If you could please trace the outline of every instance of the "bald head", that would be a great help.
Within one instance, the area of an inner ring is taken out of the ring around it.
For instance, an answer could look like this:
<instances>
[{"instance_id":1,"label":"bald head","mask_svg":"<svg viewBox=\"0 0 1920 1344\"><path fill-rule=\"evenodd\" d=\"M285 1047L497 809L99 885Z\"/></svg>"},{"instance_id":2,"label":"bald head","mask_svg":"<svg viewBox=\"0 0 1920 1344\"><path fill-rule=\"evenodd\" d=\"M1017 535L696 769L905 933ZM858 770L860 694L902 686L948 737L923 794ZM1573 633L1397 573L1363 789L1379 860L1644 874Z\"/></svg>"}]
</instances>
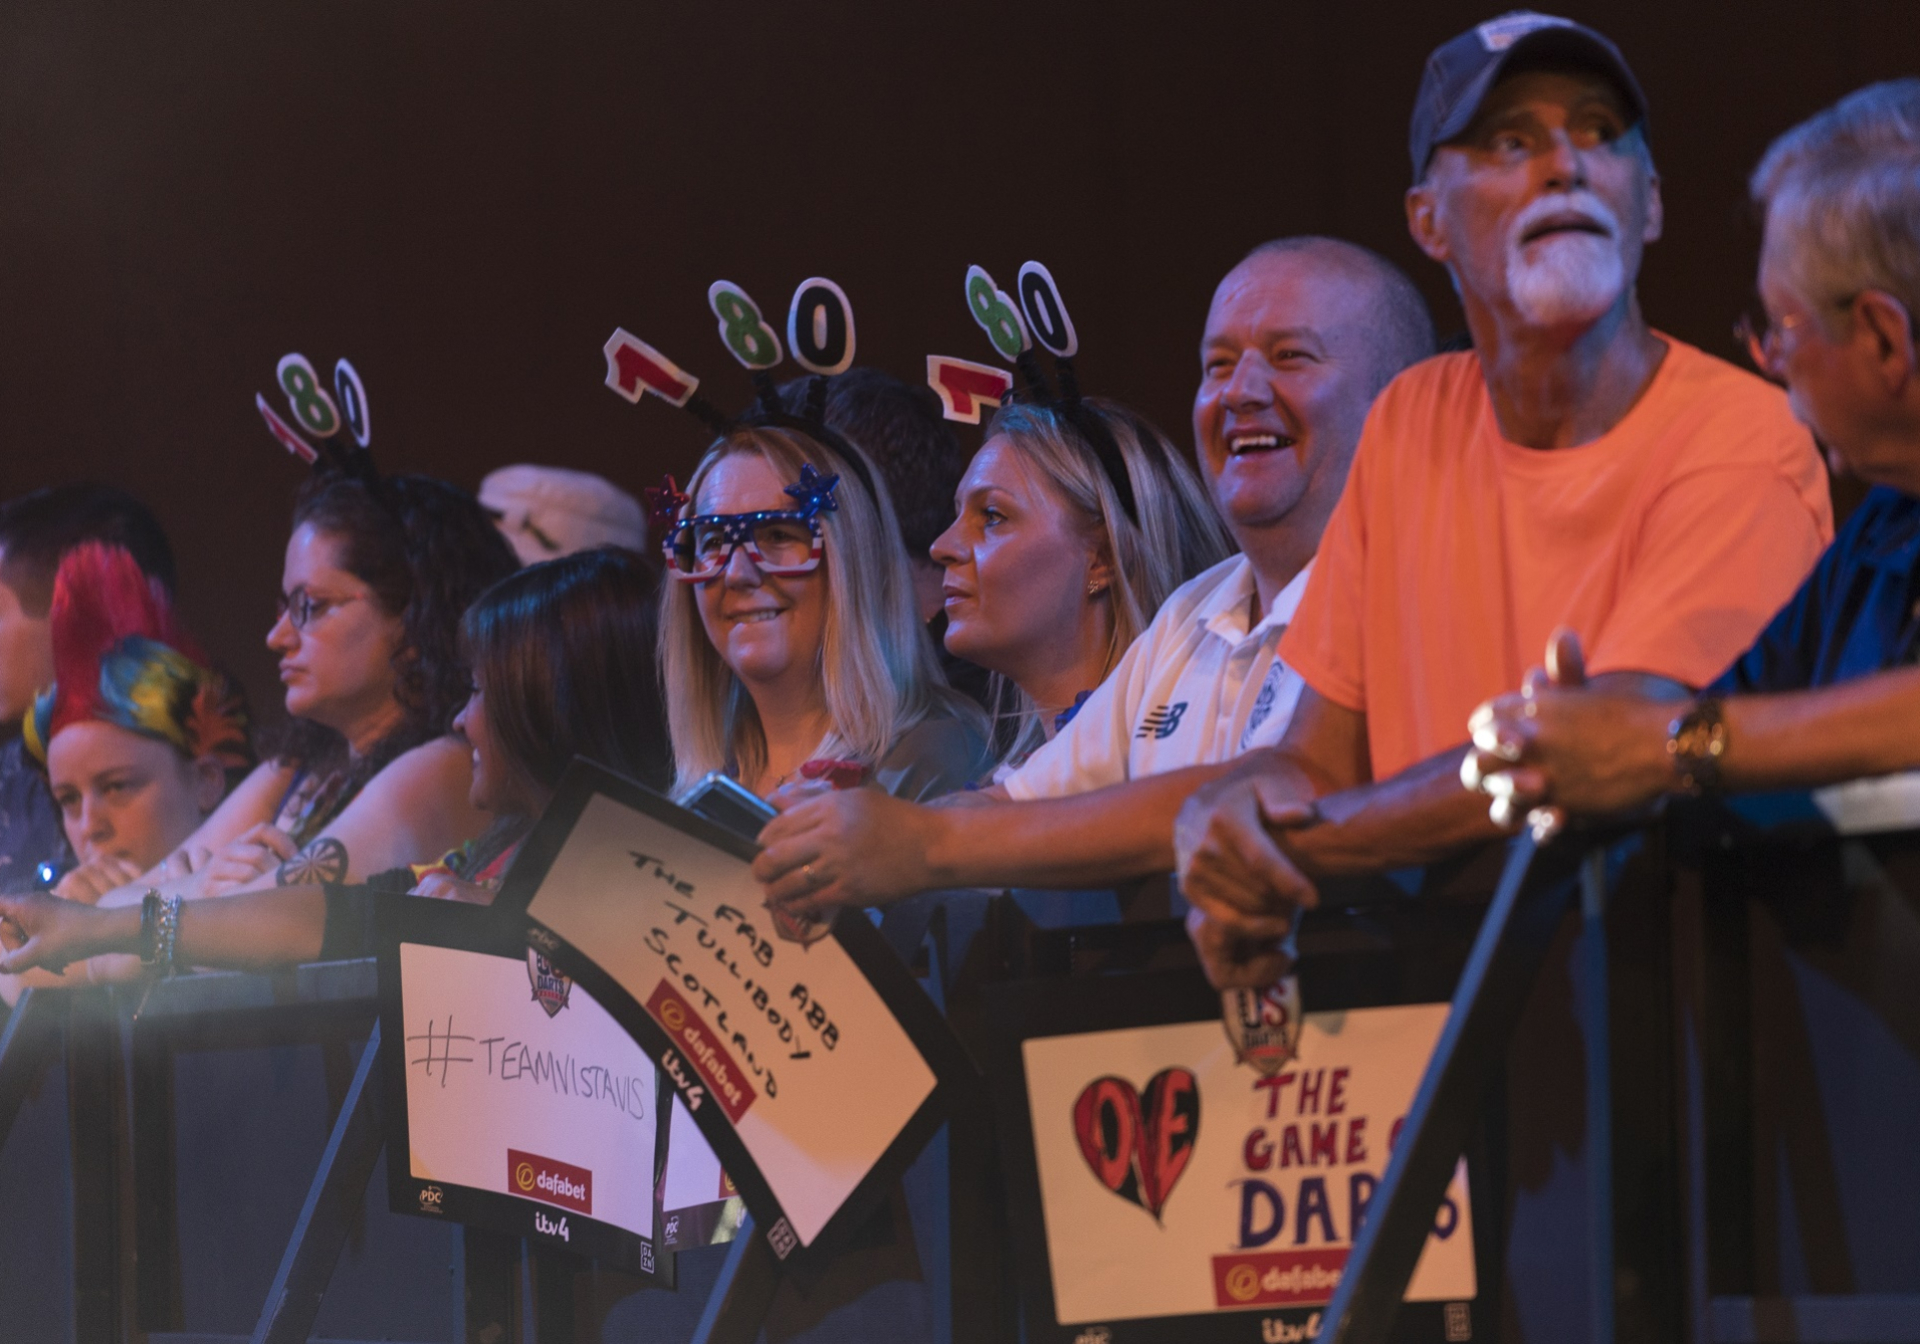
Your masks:
<instances>
[{"instance_id":1,"label":"bald head","mask_svg":"<svg viewBox=\"0 0 1920 1344\"><path fill-rule=\"evenodd\" d=\"M1392 264L1367 249L1325 237L1279 239L1255 249L1222 280L1213 298L1201 347L1202 376L1193 407L1197 455L1218 509L1258 571L1265 564L1280 583L1312 553L1344 482L1369 407L1379 390L1406 366L1432 353L1432 324L1420 294Z\"/></svg>"},{"instance_id":2,"label":"bald head","mask_svg":"<svg viewBox=\"0 0 1920 1344\"><path fill-rule=\"evenodd\" d=\"M1380 254L1356 244L1325 236L1303 235L1270 240L1254 248L1222 283L1222 290L1242 271L1272 260L1337 276L1352 286L1353 303L1329 306L1324 315L1330 337L1352 341L1363 347L1372 361L1371 389L1375 394L1403 369L1434 354L1436 340L1433 322L1425 299L1403 271Z\"/></svg>"}]
</instances>

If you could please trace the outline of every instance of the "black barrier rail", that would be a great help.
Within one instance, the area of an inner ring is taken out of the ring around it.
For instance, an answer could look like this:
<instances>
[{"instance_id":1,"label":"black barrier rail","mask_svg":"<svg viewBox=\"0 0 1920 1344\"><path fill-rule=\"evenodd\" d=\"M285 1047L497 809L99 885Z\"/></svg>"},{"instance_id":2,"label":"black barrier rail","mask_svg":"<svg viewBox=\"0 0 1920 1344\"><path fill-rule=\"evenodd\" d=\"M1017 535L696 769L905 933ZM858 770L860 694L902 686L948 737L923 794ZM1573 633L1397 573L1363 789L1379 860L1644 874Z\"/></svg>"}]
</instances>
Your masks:
<instances>
[{"instance_id":1,"label":"black barrier rail","mask_svg":"<svg viewBox=\"0 0 1920 1344\"><path fill-rule=\"evenodd\" d=\"M1586 1226L1566 1229L1586 1257L1586 1303L1577 1338L1760 1344L1920 1341L1920 915L1920 829L1852 834L1802 801L1691 809L1645 832L1568 836L1541 850L1527 841L1408 880L1328 884L1326 907L1303 922L1302 952L1320 960L1399 958L1425 998L1452 997L1448 1021L1347 1261L1321 1340L1385 1340L1457 1158L1500 1123L1511 1039L1524 1028L1530 996L1576 937L1584 1053L1581 1137ZM250 1338L307 1340L361 1208L381 1148L372 962L304 966L274 975L195 975L148 986L27 993L0 1031L0 1139L43 1078L64 1072L73 1200L73 1337L182 1343L173 1063L177 1051L292 1042L318 1044L331 1083L332 1126ZM984 1059L983 986L1177 974L1202 988L1176 921L1036 928L1004 899L974 892L929 902L901 950L931 947L924 976L963 1038ZM949 1135L951 1340L983 1344L1019 1338L1001 1157L981 1116L961 1116ZM573 1315L572 1264L498 1235L454 1228L450 1314L455 1338L563 1340L594 1333ZM753 1339L780 1280L749 1236L739 1241L694 1337L706 1344ZM1473 1338L1503 1338L1499 1301L1487 1301ZM1499 1234L1500 1199L1482 1205L1476 1188L1476 1229ZM1443 928L1464 951L1437 953Z\"/></svg>"},{"instance_id":2,"label":"black barrier rail","mask_svg":"<svg viewBox=\"0 0 1920 1344\"><path fill-rule=\"evenodd\" d=\"M370 1077L380 1049L374 961L306 965L271 975L203 974L118 987L26 991L0 1033L0 1143L11 1131L24 1099L60 1064L66 1073L73 1216L72 1337L79 1341L138 1340L203 1344L242 1339L279 1344L308 1340L346 1242L360 1224L367 1190L381 1153L380 1094ZM257 1320L248 1334L182 1333L173 1078L176 1051L318 1044L337 1106L329 1136ZM505 1343L512 1339L562 1341L574 1338L571 1266L528 1252L512 1237L452 1227L454 1283L448 1304L454 1338ZM523 1255L529 1258L530 1303L515 1302ZM130 1171L131 1199L121 1198ZM356 1062L350 1046L364 1040Z\"/></svg>"}]
</instances>

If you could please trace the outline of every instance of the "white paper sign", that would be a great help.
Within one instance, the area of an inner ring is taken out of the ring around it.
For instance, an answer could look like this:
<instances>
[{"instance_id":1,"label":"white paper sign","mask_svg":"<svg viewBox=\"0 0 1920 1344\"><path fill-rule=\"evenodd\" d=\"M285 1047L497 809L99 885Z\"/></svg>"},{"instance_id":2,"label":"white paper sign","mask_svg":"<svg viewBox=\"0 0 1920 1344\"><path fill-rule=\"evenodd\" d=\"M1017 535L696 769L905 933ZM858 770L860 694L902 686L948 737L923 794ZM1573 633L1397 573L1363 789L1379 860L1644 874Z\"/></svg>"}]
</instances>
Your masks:
<instances>
[{"instance_id":1,"label":"white paper sign","mask_svg":"<svg viewBox=\"0 0 1920 1344\"><path fill-rule=\"evenodd\" d=\"M1026 1040L1023 1051L1057 1319L1065 1325L1232 1310L1313 1306L1330 1300L1351 1246L1354 1221L1371 1196L1446 1016L1447 1005L1435 1004L1307 1014L1299 1058L1271 1080L1236 1062L1219 1020ZM1467 1300L1477 1293L1464 1162L1460 1164L1406 1296L1408 1300Z\"/></svg>"},{"instance_id":2,"label":"white paper sign","mask_svg":"<svg viewBox=\"0 0 1920 1344\"><path fill-rule=\"evenodd\" d=\"M517 960L458 949L402 942L399 949L405 1030L406 1099L412 1176L423 1181L463 1186L551 1205L558 1212L546 1222L559 1229L570 1211L652 1240L655 1236L653 1191L658 1099L656 1068L630 1037L589 995L532 958Z\"/></svg>"},{"instance_id":3,"label":"white paper sign","mask_svg":"<svg viewBox=\"0 0 1920 1344\"><path fill-rule=\"evenodd\" d=\"M745 862L603 794L591 798L528 906L527 913L589 956L645 1007L672 1040L692 1074L681 1092L690 1110L716 1106L725 1115L779 1202L800 1245L809 1245L933 1092L937 1080L906 1032L842 947L832 938L806 947L774 938L762 891Z\"/></svg>"}]
</instances>

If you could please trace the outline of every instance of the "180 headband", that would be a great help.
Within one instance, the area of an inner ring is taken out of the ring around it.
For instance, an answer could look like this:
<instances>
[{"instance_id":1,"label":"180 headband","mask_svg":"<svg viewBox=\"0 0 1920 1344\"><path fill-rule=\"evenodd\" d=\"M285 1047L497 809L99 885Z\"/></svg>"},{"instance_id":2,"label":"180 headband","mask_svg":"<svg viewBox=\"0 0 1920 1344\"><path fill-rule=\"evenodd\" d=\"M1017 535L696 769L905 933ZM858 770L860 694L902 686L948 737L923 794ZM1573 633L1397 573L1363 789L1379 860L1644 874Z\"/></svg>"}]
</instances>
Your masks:
<instances>
[{"instance_id":1,"label":"180 headband","mask_svg":"<svg viewBox=\"0 0 1920 1344\"><path fill-rule=\"evenodd\" d=\"M281 357L275 373L298 429L274 412L263 395L256 393L255 403L271 434L287 451L321 471L335 472L373 485L379 480L368 451L370 439L370 416L364 384L353 365L344 357L336 362L333 380L335 396L328 396L306 356L296 353Z\"/></svg>"},{"instance_id":2,"label":"180 headband","mask_svg":"<svg viewBox=\"0 0 1920 1344\"><path fill-rule=\"evenodd\" d=\"M965 291L969 312L1002 357L1017 367L1025 381L1024 398L1056 412L1074 428L1101 465L1128 517L1138 524L1138 506L1124 456L1103 419L1082 401L1073 360L1078 350L1077 334L1053 276L1042 263L1028 260L1017 274L1018 304L979 266L968 267ZM978 425L983 405L999 406L1012 392L1012 377L1003 370L947 356L928 355L928 383L941 398L946 419ZM1049 387L1035 348L1036 342L1053 356L1059 388L1057 396Z\"/></svg>"},{"instance_id":3,"label":"180 headband","mask_svg":"<svg viewBox=\"0 0 1920 1344\"><path fill-rule=\"evenodd\" d=\"M724 345L751 374L757 396L746 412L730 419L697 393L701 381L645 342L619 327L605 344L606 386L636 405L648 392L693 414L721 437L739 428L784 428L807 434L842 462L877 501L877 488L862 454L824 422L826 379L851 367L855 349L855 323L844 290L830 279L815 277L803 281L792 296L787 323L787 344L796 362L813 375L799 415L784 408L771 371L784 359L780 336L763 318L761 310L739 285L721 279L709 286L708 301ZM669 475L662 486L643 491L656 530L673 563L672 532L688 499ZM815 513L834 510L832 492L838 476L805 478L798 485L809 492L802 505Z\"/></svg>"}]
</instances>

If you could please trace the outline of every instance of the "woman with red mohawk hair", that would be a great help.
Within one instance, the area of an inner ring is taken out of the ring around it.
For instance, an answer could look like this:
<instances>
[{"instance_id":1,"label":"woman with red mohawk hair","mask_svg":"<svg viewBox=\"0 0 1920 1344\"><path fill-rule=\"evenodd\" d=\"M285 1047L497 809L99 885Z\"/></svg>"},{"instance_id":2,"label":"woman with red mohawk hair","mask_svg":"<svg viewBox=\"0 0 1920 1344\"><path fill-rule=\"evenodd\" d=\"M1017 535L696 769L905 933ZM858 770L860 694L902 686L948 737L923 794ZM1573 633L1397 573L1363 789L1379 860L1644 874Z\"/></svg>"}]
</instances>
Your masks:
<instances>
[{"instance_id":1,"label":"woman with red mohawk hair","mask_svg":"<svg viewBox=\"0 0 1920 1344\"><path fill-rule=\"evenodd\" d=\"M210 668L199 647L177 619L166 591L123 548L90 542L68 552L59 563L49 619L56 684L39 696L22 724L25 747L44 767L77 863L53 889L63 897L90 903L160 864L196 829L253 761L242 700L232 681Z\"/></svg>"}]
</instances>

